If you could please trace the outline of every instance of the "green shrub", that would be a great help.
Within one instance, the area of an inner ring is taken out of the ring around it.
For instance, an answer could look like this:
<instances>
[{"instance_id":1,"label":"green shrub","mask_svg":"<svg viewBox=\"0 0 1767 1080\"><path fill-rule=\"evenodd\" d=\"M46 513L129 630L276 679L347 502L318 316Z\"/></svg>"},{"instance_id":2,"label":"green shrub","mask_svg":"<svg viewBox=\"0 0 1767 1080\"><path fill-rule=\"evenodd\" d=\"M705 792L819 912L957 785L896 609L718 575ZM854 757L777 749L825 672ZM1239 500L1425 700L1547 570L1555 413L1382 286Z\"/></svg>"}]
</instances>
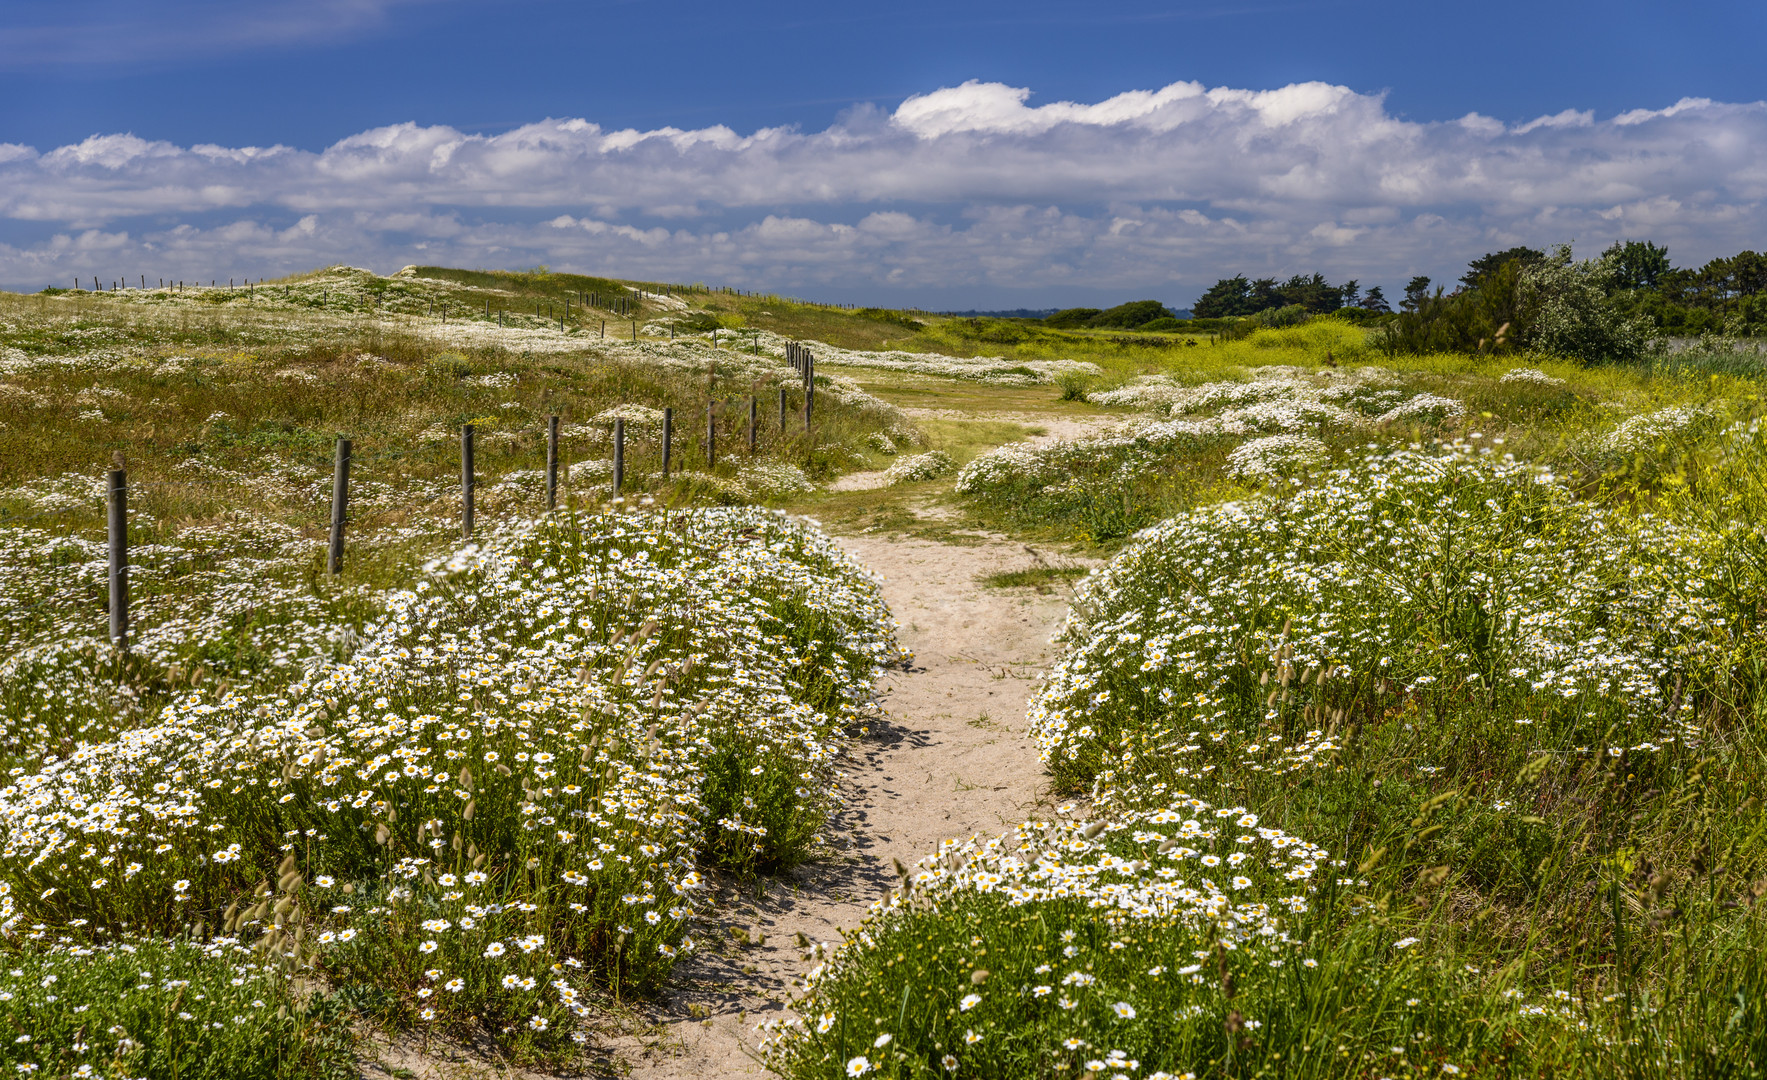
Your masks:
<instances>
[{"instance_id":1,"label":"green shrub","mask_svg":"<svg viewBox=\"0 0 1767 1080\"><path fill-rule=\"evenodd\" d=\"M1063 370L1056 375L1054 382L1058 389L1061 401L1084 401L1088 391L1095 381L1089 373L1078 370Z\"/></svg>"},{"instance_id":2,"label":"green shrub","mask_svg":"<svg viewBox=\"0 0 1767 1080\"><path fill-rule=\"evenodd\" d=\"M1043 323L1050 327L1060 329L1073 329L1082 328L1091 324L1091 320L1103 314L1102 309L1081 307L1061 310L1045 318Z\"/></svg>"},{"instance_id":3,"label":"green shrub","mask_svg":"<svg viewBox=\"0 0 1767 1080\"><path fill-rule=\"evenodd\" d=\"M353 1075L353 1042L334 1005L323 998L300 1001L279 965L227 938L202 946L189 942L131 938L92 946L47 945L38 940L0 957L0 1068L21 1077L136 1077L152 1080L292 1080Z\"/></svg>"}]
</instances>

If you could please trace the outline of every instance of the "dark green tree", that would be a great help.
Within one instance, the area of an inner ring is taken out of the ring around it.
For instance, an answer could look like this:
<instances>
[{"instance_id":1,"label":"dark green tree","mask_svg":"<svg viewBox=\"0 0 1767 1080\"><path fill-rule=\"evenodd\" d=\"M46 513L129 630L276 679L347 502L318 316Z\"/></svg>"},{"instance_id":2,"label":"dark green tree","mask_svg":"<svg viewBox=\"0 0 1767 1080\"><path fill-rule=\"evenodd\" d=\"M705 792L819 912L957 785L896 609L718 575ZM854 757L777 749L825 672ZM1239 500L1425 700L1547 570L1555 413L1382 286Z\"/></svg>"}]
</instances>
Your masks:
<instances>
[{"instance_id":1,"label":"dark green tree","mask_svg":"<svg viewBox=\"0 0 1767 1080\"><path fill-rule=\"evenodd\" d=\"M1543 261L1546 257L1544 252L1523 246L1519 246L1496 253L1489 253L1469 263L1467 272L1460 280L1463 287L1470 290L1479 288L1485 279L1506 263L1516 261L1521 263L1523 269Z\"/></svg>"},{"instance_id":2,"label":"dark green tree","mask_svg":"<svg viewBox=\"0 0 1767 1080\"><path fill-rule=\"evenodd\" d=\"M1195 318L1217 318L1247 315L1256 310L1251 304L1251 285L1247 278L1242 274L1231 278L1219 280L1195 302L1192 309Z\"/></svg>"},{"instance_id":3,"label":"dark green tree","mask_svg":"<svg viewBox=\"0 0 1767 1080\"><path fill-rule=\"evenodd\" d=\"M1385 300L1383 286L1376 285L1370 288L1361 301L1361 305L1364 309L1379 313L1387 313L1391 311L1390 304Z\"/></svg>"},{"instance_id":4,"label":"dark green tree","mask_svg":"<svg viewBox=\"0 0 1767 1080\"><path fill-rule=\"evenodd\" d=\"M1343 305L1341 290L1336 287L1329 285L1322 274L1316 273L1310 276L1295 275L1274 290L1280 302L1279 306L1301 306L1311 313L1323 313L1336 310Z\"/></svg>"},{"instance_id":5,"label":"dark green tree","mask_svg":"<svg viewBox=\"0 0 1767 1080\"><path fill-rule=\"evenodd\" d=\"M1419 310L1423 303L1428 298L1431 280L1427 275L1416 275L1408 282L1404 292L1404 297L1400 305L1402 311L1411 312Z\"/></svg>"},{"instance_id":6,"label":"dark green tree","mask_svg":"<svg viewBox=\"0 0 1767 1080\"><path fill-rule=\"evenodd\" d=\"M1646 241L1615 242L1603 252L1603 257L1612 260L1613 270L1612 284L1614 288L1629 290L1657 288L1663 277L1673 269L1668 256L1668 249Z\"/></svg>"}]
</instances>

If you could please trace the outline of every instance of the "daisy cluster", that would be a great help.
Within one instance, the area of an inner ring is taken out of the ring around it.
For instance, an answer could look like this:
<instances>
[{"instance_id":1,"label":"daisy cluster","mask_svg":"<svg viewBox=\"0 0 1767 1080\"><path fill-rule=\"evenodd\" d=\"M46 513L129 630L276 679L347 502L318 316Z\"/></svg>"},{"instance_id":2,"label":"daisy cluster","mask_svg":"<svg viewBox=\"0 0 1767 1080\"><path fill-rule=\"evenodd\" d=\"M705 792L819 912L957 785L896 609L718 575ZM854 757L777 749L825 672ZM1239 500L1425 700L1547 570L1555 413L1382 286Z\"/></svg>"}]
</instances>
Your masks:
<instances>
[{"instance_id":1,"label":"daisy cluster","mask_svg":"<svg viewBox=\"0 0 1767 1080\"><path fill-rule=\"evenodd\" d=\"M297 528L235 510L216 522L182 529L174 537L133 547L130 566L132 662L152 668L174 683L200 671L240 689L283 685L350 651L358 635L353 609L372 602L371 591L347 584L321 594L309 586L309 571L324 547ZM81 743L101 743L144 719L134 684L118 682L103 609L92 610L91 597L104 595L108 555L104 540L64 535L28 524L0 532L0 599L10 612L0 628L0 761L14 773L32 770ZM380 544L434 541L448 526L421 522L380 531Z\"/></svg>"},{"instance_id":2,"label":"daisy cluster","mask_svg":"<svg viewBox=\"0 0 1767 1080\"><path fill-rule=\"evenodd\" d=\"M341 1039L329 1047L312 1039L316 1021L279 970L233 938L219 938L206 943L138 939L93 946L64 941L9 951L0 965L0 1069L16 1077L118 1078L167 1075L218 1080L230 1077L291 1075L301 1068L319 1070L347 1059Z\"/></svg>"},{"instance_id":3,"label":"daisy cluster","mask_svg":"<svg viewBox=\"0 0 1767 1080\"><path fill-rule=\"evenodd\" d=\"M1248 378L1187 385L1168 375L1149 375L1120 388L1088 396L1095 404L1149 407L1172 418L1134 421L1074 439L1006 444L974 459L959 473L957 491L988 500L1060 497L1080 488L1096 487L1102 473L1124 486L1142 475L1171 469L1173 456L1198 454L1217 447L1233 447L1221 467L1227 476L1260 482L1323 461L1327 448L1320 436L1348 434L1392 424L1435 428L1459 420L1466 412L1461 402L1429 393L1406 394L1394 373L1377 367L1306 369L1281 364L1248 369Z\"/></svg>"},{"instance_id":4,"label":"daisy cluster","mask_svg":"<svg viewBox=\"0 0 1767 1080\"><path fill-rule=\"evenodd\" d=\"M903 483L933 480L948 474L955 468L955 464L947 453L935 450L926 453L901 457L894 461L885 472L886 483L891 485Z\"/></svg>"},{"instance_id":5,"label":"daisy cluster","mask_svg":"<svg viewBox=\"0 0 1767 1080\"><path fill-rule=\"evenodd\" d=\"M1206 449L1221 442L1222 434L1213 423L1179 419L1166 421L1137 421L1114 426L1097 434L1042 443L1011 442L976 457L959 471L955 489L960 493L983 498L1010 493L1060 494L1077 481L1076 470L1103 468L1129 477L1153 470L1173 453Z\"/></svg>"},{"instance_id":6,"label":"daisy cluster","mask_svg":"<svg viewBox=\"0 0 1767 1080\"><path fill-rule=\"evenodd\" d=\"M1194 1066L1221 1023L1223 1001L1238 994L1254 999L1270 984L1308 977L1319 964L1288 930L1290 920L1309 911L1312 878L1335 865L1326 850L1262 823L1242 807L1218 807L1180 792L1169 805L1089 823L1030 821L1001 836L948 841L905 873L900 887L810 973L793 1018L761 1025L768 1062L785 1075L888 1072L897 1066L966 1075L1025 1075L1039 1065L1105 1075L1107 1069L1173 1078Z\"/></svg>"},{"instance_id":7,"label":"daisy cluster","mask_svg":"<svg viewBox=\"0 0 1767 1080\"><path fill-rule=\"evenodd\" d=\"M1245 370L1246 378L1187 385L1169 375L1145 376L1119 388L1088 396L1095 404L1149 408L1178 417L1212 415L1225 434L1292 432L1330 427L1349 427L1401 418L1406 413L1394 413L1417 396L1407 397L1396 374L1381 367L1329 368L1303 368L1290 365L1266 365Z\"/></svg>"},{"instance_id":8,"label":"daisy cluster","mask_svg":"<svg viewBox=\"0 0 1767 1080\"><path fill-rule=\"evenodd\" d=\"M1676 405L1628 417L1595 441L1595 450L1606 455L1623 456L1651 450L1666 442L1687 436L1703 425L1713 424L1719 416L1714 409L1702 406Z\"/></svg>"},{"instance_id":9,"label":"daisy cluster","mask_svg":"<svg viewBox=\"0 0 1767 1080\"><path fill-rule=\"evenodd\" d=\"M1724 660L1733 635L1727 611L1715 597L1713 547L1686 529L1646 515L1628 520L1577 500L1558 477L1496 456L1494 447L1455 442L1434 453L1415 449L1368 457L1331 473L1309 488L1197 510L1144 531L1113 561L1079 584L1061 639L1068 649L1031 706L1032 733L1048 766L1071 783L1096 782L1102 795L1119 778L1158 776L1174 784L1203 768L1239 768L1244 739L1267 727L1295 740L1303 730L1327 728L1344 702L1373 695L1396 706L1499 697L1512 703L1516 723L1563 723L1593 745L1602 732L1581 730L1595 705L1622 718L1627 745L1675 736L1689 719L1675 681Z\"/></svg>"},{"instance_id":10,"label":"daisy cluster","mask_svg":"<svg viewBox=\"0 0 1767 1080\"><path fill-rule=\"evenodd\" d=\"M150 725L82 746L0 788L0 929L35 939L55 926L168 933L201 921L280 957L390 986L421 1020L510 1017L508 1028L543 1033L582 1008L572 970L621 986L652 986L682 949L708 865L744 870L798 860L834 804L834 768L844 728L869 714L875 672L900 655L877 587L822 534L765 510L623 510L526 522L434 565L415 588L391 595L347 659L325 662L282 688L183 695Z\"/></svg>"}]
</instances>

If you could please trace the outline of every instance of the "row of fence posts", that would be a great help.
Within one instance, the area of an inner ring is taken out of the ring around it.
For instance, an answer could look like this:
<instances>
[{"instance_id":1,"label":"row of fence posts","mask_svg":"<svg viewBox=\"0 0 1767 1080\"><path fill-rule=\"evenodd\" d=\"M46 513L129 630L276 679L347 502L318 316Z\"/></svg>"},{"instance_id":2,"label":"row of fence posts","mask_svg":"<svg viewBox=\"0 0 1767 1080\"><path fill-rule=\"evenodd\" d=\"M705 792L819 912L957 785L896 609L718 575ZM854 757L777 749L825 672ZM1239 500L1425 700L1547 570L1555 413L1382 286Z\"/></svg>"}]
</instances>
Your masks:
<instances>
[{"instance_id":1,"label":"row of fence posts","mask_svg":"<svg viewBox=\"0 0 1767 1080\"><path fill-rule=\"evenodd\" d=\"M127 475L119 460L108 475L107 514L110 638L120 652L127 652L129 616L127 504ZM342 573L348 512L352 440L339 436L335 449L333 487L328 543L327 571L333 576ZM474 425L464 424L460 435L462 515L461 536L470 541L474 528ZM559 460L559 415L546 417L545 500L548 513L556 509ZM814 404L814 356L802 346L792 343L787 346L788 359L803 376L805 434L810 434ZM614 418L611 496L621 497L625 470L625 419ZM661 475L667 480L672 468L673 409L663 408L661 431ZM706 412L706 465L709 472L716 467L718 402L708 401ZM746 442L750 455L758 451L758 398L752 394L748 399ZM783 435L788 417L787 389L778 390L779 428Z\"/></svg>"}]
</instances>

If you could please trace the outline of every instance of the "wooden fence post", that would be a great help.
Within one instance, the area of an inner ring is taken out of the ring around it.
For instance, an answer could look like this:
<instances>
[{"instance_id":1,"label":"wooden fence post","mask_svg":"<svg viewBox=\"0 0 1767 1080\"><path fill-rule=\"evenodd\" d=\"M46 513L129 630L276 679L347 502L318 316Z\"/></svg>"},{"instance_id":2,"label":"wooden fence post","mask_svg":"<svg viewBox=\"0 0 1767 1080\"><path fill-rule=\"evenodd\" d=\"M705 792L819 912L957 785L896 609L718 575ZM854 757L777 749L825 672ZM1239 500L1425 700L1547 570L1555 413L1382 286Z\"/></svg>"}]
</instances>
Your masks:
<instances>
[{"instance_id":1,"label":"wooden fence post","mask_svg":"<svg viewBox=\"0 0 1767 1080\"><path fill-rule=\"evenodd\" d=\"M463 424L461 435L461 487L463 500L462 523L462 539L470 539L473 531L474 513L474 501L473 424Z\"/></svg>"},{"instance_id":2,"label":"wooden fence post","mask_svg":"<svg viewBox=\"0 0 1767 1080\"><path fill-rule=\"evenodd\" d=\"M624 473L624 449L625 435L624 418L616 417L614 421L613 438L613 457L612 494L614 498L619 498L622 492Z\"/></svg>"},{"instance_id":3,"label":"wooden fence post","mask_svg":"<svg viewBox=\"0 0 1767 1080\"><path fill-rule=\"evenodd\" d=\"M341 574L343 563L348 497L348 486L352 440L341 437L337 440L334 467L334 481L329 543L328 572L333 575Z\"/></svg>"},{"instance_id":4,"label":"wooden fence post","mask_svg":"<svg viewBox=\"0 0 1767 1080\"><path fill-rule=\"evenodd\" d=\"M662 476L665 480L669 477L671 462L672 422L672 408L666 407L663 411L661 441L661 470Z\"/></svg>"},{"instance_id":5,"label":"wooden fence post","mask_svg":"<svg viewBox=\"0 0 1767 1080\"><path fill-rule=\"evenodd\" d=\"M716 405L714 401L708 400L706 411L706 458L708 473L715 468L716 457L715 452L716 426L715 411Z\"/></svg>"},{"instance_id":6,"label":"wooden fence post","mask_svg":"<svg viewBox=\"0 0 1767 1080\"><path fill-rule=\"evenodd\" d=\"M748 430L747 434L748 450L751 455L755 454L757 450L758 408L758 400L756 396L751 395L748 402Z\"/></svg>"},{"instance_id":7,"label":"wooden fence post","mask_svg":"<svg viewBox=\"0 0 1767 1080\"><path fill-rule=\"evenodd\" d=\"M546 481L546 508L550 512L556 508L557 476L558 470L558 434L559 416L549 414L547 424Z\"/></svg>"},{"instance_id":8,"label":"wooden fence post","mask_svg":"<svg viewBox=\"0 0 1767 1080\"><path fill-rule=\"evenodd\" d=\"M778 393L779 430L783 437L787 420L787 391L785 387L779 387Z\"/></svg>"},{"instance_id":9,"label":"wooden fence post","mask_svg":"<svg viewBox=\"0 0 1767 1080\"><path fill-rule=\"evenodd\" d=\"M109 596L110 637L119 654L119 679L121 658L127 651L129 601L128 578L127 495L125 470L118 468L110 471L108 486Z\"/></svg>"}]
</instances>

